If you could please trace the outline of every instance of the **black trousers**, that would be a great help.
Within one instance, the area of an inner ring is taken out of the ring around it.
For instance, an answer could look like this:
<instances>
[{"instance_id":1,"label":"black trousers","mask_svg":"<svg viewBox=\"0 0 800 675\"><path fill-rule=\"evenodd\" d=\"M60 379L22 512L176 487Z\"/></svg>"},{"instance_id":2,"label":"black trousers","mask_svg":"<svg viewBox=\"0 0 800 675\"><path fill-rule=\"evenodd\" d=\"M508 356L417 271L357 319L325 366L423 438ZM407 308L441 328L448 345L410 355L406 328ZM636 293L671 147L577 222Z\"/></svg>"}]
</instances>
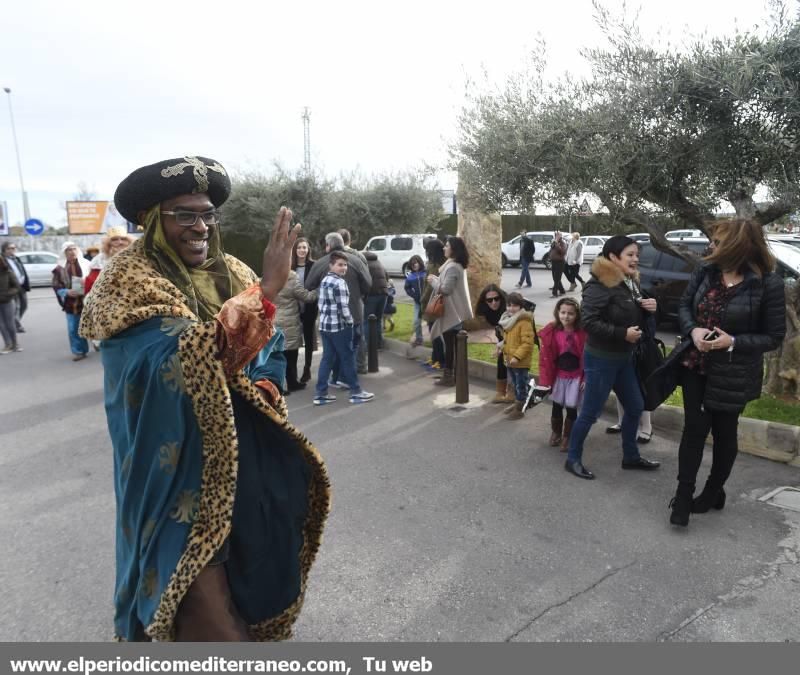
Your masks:
<instances>
[{"instance_id":1,"label":"black trousers","mask_svg":"<svg viewBox=\"0 0 800 675\"><path fill-rule=\"evenodd\" d=\"M305 368L310 368L316 343L316 326L318 313L318 309L316 303L307 303L304 308L301 317L305 350L305 359L304 364Z\"/></svg>"},{"instance_id":2,"label":"black trousers","mask_svg":"<svg viewBox=\"0 0 800 675\"><path fill-rule=\"evenodd\" d=\"M444 341L445 351L445 362L444 367L449 370L453 370L454 366L455 350L455 340L460 328L443 331L442 337Z\"/></svg>"},{"instance_id":3,"label":"black trousers","mask_svg":"<svg viewBox=\"0 0 800 675\"><path fill-rule=\"evenodd\" d=\"M713 434L713 455L711 471L708 480L709 486L716 490L723 487L730 474L738 452L738 440L737 433L739 413L726 412L715 410L703 409L703 401L707 378L693 370L681 367L679 375L683 391L685 422L679 450L679 465L678 482L694 486L703 455L704 447L709 431Z\"/></svg>"},{"instance_id":4,"label":"black trousers","mask_svg":"<svg viewBox=\"0 0 800 675\"><path fill-rule=\"evenodd\" d=\"M565 267L565 261L551 261L551 268L552 276L554 284L552 292L554 297L561 292L561 294L566 293L561 280Z\"/></svg>"},{"instance_id":5,"label":"black trousers","mask_svg":"<svg viewBox=\"0 0 800 675\"><path fill-rule=\"evenodd\" d=\"M503 354L501 353L497 359L497 372L496 379L501 380L508 380L508 375L507 368L505 363Z\"/></svg>"},{"instance_id":6,"label":"black trousers","mask_svg":"<svg viewBox=\"0 0 800 675\"><path fill-rule=\"evenodd\" d=\"M585 283L583 279L580 275L580 265L576 264L577 265L565 265L564 273L570 283L570 284L574 284L576 280L583 284Z\"/></svg>"},{"instance_id":7,"label":"black trousers","mask_svg":"<svg viewBox=\"0 0 800 675\"><path fill-rule=\"evenodd\" d=\"M299 384L298 379L298 373L297 366L299 349L293 349L291 350L285 350L284 353L286 360L286 383L289 388L293 388Z\"/></svg>"}]
</instances>

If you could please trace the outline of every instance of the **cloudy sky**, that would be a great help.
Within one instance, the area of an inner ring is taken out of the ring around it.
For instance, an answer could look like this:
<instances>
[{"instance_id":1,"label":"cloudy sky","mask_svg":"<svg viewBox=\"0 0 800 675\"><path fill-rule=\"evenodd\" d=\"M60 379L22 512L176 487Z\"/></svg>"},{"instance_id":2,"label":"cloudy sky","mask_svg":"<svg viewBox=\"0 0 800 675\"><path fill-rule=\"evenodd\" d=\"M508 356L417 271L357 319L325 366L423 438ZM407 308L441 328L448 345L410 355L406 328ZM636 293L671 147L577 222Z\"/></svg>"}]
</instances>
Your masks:
<instances>
[{"instance_id":1,"label":"cloudy sky","mask_svg":"<svg viewBox=\"0 0 800 675\"><path fill-rule=\"evenodd\" d=\"M312 164L329 175L357 170L365 174L397 170L422 164L443 165L468 76L479 76L484 67L498 81L521 63L539 35L547 41L553 72L586 70L577 50L603 41L595 24L591 0L496 0L478 3L444 0L390 2L345 0L320 2L137 0L73 0L30 0L5 3L0 44L0 86L10 88L24 178L32 215L59 226L64 220L61 202L71 198L83 181L102 199L112 198L115 187L134 167L190 153L214 157L233 170L268 169L275 160L292 170L303 165L303 107L311 108ZM765 23L769 14L762 0L672 0L668 2L628 3L628 13L638 9L642 33L680 42L689 33L723 34ZM0 91L0 201L7 201L11 223L22 221L22 208L7 96ZM455 188L453 175L441 172L440 188ZM605 0L605 5L621 12L622 0Z\"/></svg>"}]
</instances>

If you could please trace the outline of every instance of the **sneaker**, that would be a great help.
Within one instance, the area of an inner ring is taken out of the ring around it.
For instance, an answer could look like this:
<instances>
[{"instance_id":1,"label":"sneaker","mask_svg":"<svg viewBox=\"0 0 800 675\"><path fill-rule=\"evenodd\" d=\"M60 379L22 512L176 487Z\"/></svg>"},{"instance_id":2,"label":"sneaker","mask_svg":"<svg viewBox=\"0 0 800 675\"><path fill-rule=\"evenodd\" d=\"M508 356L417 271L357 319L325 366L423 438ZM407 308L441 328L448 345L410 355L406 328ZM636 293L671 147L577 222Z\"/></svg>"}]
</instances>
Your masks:
<instances>
[{"instance_id":1,"label":"sneaker","mask_svg":"<svg viewBox=\"0 0 800 675\"><path fill-rule=\"evenodd\" d=\"M342 381L337 380L335 381L332 380L328 383L330 387L332 387L340 389L348 389L350 388L347 384Z\"/></svg>"},{"instance_id":2,"label":"sneaker","mask_svg":"<svg viewBox=\"0 0 800 675\"><path fill-rule=\"evenodd\" d=\"M349 401L353 404L357 404L367 402L374 399L374 394L363 390L361 392L351 395Z\"/></svg>"},{"instance_id":3,"label":"sneaker","mask_svg":"<svg viewBox=\"0 0 800 675\"><path fill-rule=\"evenodd\" d=\"M325 394L320 396L316 396L313 400L313 405L325 405L333 402L336 400L336 396L331 394Z\"/></svg>"},{"instance_id":4,"label":"sneaker","mask_svg":"<svg viewBox=\"0 0 800 675\"><path fill-rule=\"evenodd\" d=\"M20 352L24 351L23 348L18 345L13 345L12 350L14 352Z\"/></svg>"},{"instance_id":5,"label":"sneaker","mask_svg":"<svg viewBox=\"0 0 800 675\"><path fill-rule=\"evenodd\" d=\"M12 347L8 346L6 346L1 350L0 351L0 355L10 354L14 351Z\"/></svg>"},{"instance_id":6,"label":"sneaker","mask_svg":"<svg viewBox=\"0 0 800 675\"><path fill-rule=\"evenodd\" d=\"M75 362L80 361L87 358L87 354L83 353L79 354L77 354L73 355L72 360L73 361Z\"/></svg>"}]
</instances>

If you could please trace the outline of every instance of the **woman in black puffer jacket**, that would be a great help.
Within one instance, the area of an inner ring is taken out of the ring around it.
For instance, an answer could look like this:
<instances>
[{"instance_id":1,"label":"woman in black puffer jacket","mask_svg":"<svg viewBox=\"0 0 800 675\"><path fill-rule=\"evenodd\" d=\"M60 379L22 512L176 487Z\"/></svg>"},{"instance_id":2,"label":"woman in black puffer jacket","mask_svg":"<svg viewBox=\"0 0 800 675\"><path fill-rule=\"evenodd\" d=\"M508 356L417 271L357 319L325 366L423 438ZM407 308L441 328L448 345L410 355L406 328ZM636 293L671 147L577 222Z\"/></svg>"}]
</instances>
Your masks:
<instances>
[{"instance_id":1,"label":"woman in black puffer jacket","mask_svg":"<svg viewBox=\"0 0 800 675\"><path fill-rule=\"evenodd\" d=\"M783 280L774 273L775 261L768 248L760 224L750 221L730 220L714 225L712 237L713 251L695 271L680 302L679 319L684 341L671 358L678 362L679 380L683 389L685 424L679 450L678 488L671 505L670 523L686 527L690 513L705 513L712 507L722 509L725 503L724 485L730 473L738 452L737 429L739 416L747 403L760 396L763 377L763 354L779 347L785 334L785 300ZM701 494L693 500L696 478L702 458L705 441L710 430L713 435L713 460L709 477Z\"/></svg>"}]
</instances>

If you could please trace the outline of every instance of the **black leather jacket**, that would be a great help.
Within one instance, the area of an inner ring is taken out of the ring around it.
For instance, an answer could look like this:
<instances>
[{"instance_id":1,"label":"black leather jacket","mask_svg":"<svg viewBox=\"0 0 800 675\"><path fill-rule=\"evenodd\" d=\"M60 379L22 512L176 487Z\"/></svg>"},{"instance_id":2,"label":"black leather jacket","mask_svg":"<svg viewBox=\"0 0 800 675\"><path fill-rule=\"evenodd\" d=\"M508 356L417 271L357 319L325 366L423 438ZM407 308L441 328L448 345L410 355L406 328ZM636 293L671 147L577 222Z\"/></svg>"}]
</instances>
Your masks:
<instances>
[{"instance_id":1,"label":"black leather jacket","mask_svg":"<svg viewBox=\"0 0 800 675\"><path fill-rule=\"evenodd\" d=\"M761 278L749 270L726 307L719 327L736 339L733 351L715 351L707 353L707 375L704 403L707 408L739 413L749 401L760 397L763 378L763 354L778 348L783 340L786 328L785 309L785 288L783 279L772 272ZM679 321L686 348L691 348L691 330L698 326L695 320L698 304L721 275L720 269L712 265L702 265L695 270L679 304Z\"/></svg>"},{"instance_id":2,"label":"black leather jacket","mask_svg":"<svg viewBox=\"0 0 800 675\"><path fill-rule=\"evenodd\" d=\"M613 263L606 259L598 256L592 266L592 274L583 291L581 307L581 321L588 335L587 347L606 352L631 352L635 345L625 340L628 327L633 326L643 327L646 320L643 311L624 282L624 275Z\"/></svg>"}]
</instances>

